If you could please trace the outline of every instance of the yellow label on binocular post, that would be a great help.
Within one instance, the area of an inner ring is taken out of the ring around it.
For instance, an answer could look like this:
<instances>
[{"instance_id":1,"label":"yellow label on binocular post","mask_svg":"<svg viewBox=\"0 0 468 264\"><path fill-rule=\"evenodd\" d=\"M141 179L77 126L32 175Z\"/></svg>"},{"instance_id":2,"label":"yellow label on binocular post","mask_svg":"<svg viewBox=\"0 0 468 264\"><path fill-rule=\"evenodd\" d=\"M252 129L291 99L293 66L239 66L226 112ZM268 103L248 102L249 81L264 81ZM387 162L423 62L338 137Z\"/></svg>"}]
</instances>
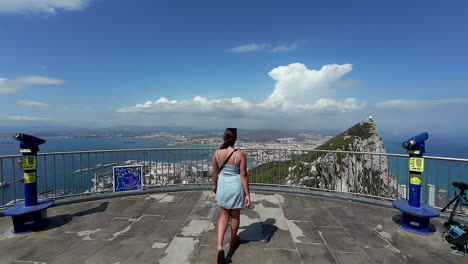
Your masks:
<instances>
[{"instance_id":1,"label":"yellow label on binocular post","mask_svg":"<svg viewBox=\"0 0 468 264\"><path fill-rule=\"evenodd\" d=\"M31 149L20 149L20 153L31 153L32 152Z\"/></svg>"},{"instance_id":2,"label":"yellow label on binocular post","mask_svg":"<svg viewBox=\"0 0 468 264\"><path fill-rule=\"evenodd\" d=\"M36 170L37 168L37 160L36 156L22 156L21 158L20 156L21 164L21 169L24 170Z\"/></svg>"},{"instance_id":3,"label":"yellow label on binocular post","mask_svg":"<svg viewBox=\"0 0 468 264\"><path fill-rule=\"evenodd\" d=\"M410 173L410 183L414 185L421 185L421 175L419 174L414 174Z\"/></svg>"},{"instance_id":4,"label":"yellow label on binocular post","mask_svg":"<svg viewBox=\"0 0 468 264\"><path fill-rule=\"evenodd\" d=\"M24 183L35 183L36 181L37 175L36 177L36 172L26 172L28 173L24 173Z\"/></svg>"},{"instance_id":5,"label":"yellow label on binocular post","mask_svg":"<svg viewBox=\"0 0 468 264\"><path fill-rule=\"evenodd\" d=\"M412 171L419 172L423 172L424 170L424 158L418 158L410 157L409 164L409 170Z\"/></svg>"}]
</instances>

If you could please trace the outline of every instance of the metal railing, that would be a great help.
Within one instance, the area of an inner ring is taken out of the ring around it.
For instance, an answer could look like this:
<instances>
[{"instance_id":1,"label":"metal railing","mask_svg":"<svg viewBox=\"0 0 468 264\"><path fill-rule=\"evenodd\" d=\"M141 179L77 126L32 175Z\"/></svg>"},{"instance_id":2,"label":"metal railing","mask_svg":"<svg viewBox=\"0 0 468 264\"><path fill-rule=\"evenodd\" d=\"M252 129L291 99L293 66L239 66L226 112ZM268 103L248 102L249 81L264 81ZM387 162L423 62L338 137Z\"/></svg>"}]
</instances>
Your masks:
<instances>
[{"instance_id":1,"label":"metal railing","mask_svg":"<svg viewBox=\"0 0 468 264\"><path fill-rule=\"evenodd\" d=\"M248 158L247 163L250 184L288 186L346 193L380 199L390 200L407 198L409 189L408 155L343 151L272 149L243 149ZM38 155L37 185L39 198L62 198L74 196L94 194L113 191L112 166L133 165L143 165L144 184L145 188L169 185L211 184L211 164L213 148L158 148L156 149L137 149L42 153ZM425 156L425 170L422 175L422 201L438 208L443 207L454 195L455 188L451 185L452 180L466 182L467 174L464 169L468 159L460 159ZM0 208L19 203L24 196L22 178L22 172L18 163L20 155L0 156ZM466 215L467 207L461 207L461 213Z\"/></svg>"}]
</instances>

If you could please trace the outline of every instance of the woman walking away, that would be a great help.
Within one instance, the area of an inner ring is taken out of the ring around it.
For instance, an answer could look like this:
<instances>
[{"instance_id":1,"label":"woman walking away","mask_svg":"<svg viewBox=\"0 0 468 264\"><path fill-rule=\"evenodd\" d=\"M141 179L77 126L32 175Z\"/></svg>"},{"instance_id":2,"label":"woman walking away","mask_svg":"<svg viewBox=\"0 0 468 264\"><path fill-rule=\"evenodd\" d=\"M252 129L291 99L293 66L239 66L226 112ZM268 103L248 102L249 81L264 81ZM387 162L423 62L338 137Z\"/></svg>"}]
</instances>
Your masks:
<instances>
[{"instance_id":1,"label":"woman walking away","mask_svg":"<svg viewBox=\"0 0 468 264\"><path fill-rule=\"evenodd\" d=\"M227 128L224 133L224 142L222 146L214 152L212 163L213 171L213 179L214 185L211 190L217 195L217 201L221 211L218 222L217 259L218 264L224 262L224 258L223 241L229 219L231 217L231 236L230 247L234 249L239 246L240 240L237 234L240 222L240 209L244 207L248 208L250 205L250 198L248 178L246 167L246 157L244 153L239 151L234 147L237 137L237 128Z\"/></svg>"}]
</instances>

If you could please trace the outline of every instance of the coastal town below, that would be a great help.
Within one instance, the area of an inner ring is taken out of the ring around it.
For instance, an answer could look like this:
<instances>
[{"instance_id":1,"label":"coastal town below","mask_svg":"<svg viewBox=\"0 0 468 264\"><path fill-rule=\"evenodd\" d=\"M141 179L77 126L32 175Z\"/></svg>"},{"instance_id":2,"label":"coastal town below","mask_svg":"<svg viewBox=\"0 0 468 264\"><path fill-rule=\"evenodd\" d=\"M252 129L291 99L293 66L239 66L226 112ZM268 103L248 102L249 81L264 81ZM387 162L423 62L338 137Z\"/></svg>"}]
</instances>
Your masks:
<instances>
[{"instance_id":1,"label":"coastal town below","mask_svg":"<svg viewBox=\"0 0 468 264\"><path fill-rule=\"evenodd\" d=\"M333 136L313 133L301 133L285 132L274 130L270 130L268 131L257 131L249 133L242 137L239 137L236 143L236 147L243 149L287 149L294 150L313 149L330 139ZM221 146L223 142L222 137L222 133L188 134L162 132L139 136L135 136L135 138L142 139L149 139L160 138L170 140L167 144L169 146L186 145L196 145Z\"/></svg>"}]
</instances>

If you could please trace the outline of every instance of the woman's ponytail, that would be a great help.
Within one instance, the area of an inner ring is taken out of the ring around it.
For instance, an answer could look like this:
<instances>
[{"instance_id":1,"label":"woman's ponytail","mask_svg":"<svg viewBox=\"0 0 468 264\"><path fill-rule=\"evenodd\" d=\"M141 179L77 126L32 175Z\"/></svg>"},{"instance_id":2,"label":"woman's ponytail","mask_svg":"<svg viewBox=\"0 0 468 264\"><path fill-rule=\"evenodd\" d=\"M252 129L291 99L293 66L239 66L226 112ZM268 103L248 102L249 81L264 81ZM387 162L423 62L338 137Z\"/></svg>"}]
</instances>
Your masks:
<instances>
[{"instance_id":1,"label":"woman's ponytail","mask_svg":"<svg viewBox=\"0 0 468 264\"><path fill-rule=\"evenodd\" d=\"M224 133L223 139L225 140L220 148L221 149L225 149L229 147L230 146L234 147L234 145L237 139L237 128L227 128Z\"/></svg>"}]
</instances>

